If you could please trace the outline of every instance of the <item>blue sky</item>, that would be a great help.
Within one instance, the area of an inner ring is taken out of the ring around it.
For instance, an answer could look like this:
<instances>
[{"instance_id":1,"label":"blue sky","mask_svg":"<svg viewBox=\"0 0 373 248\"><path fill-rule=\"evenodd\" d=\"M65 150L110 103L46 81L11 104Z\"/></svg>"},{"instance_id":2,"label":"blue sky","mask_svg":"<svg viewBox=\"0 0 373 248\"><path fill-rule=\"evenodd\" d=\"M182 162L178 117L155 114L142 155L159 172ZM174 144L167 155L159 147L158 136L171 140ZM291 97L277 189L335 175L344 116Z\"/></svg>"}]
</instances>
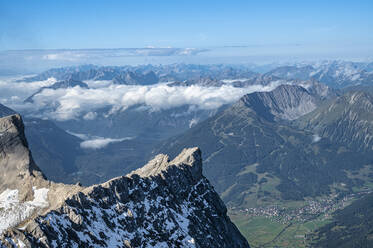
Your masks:
<instances>
[{"instance_id":1,"label":"blue sky","mask_svg":"<svg viewBox=\"0 0 373 248\"><path fill-rule=\"evenodd\" d=\"M267 54L279 52L290 53L295 51L309 53L345 52L365 54L373 53L373 1L299 1L216 1L193 1L140 0L132 1L81 1L34 0L16 1L0 0L0 50L26 49L97 48L125 48L153 46L158 47L193 47L200 48L232 46L249 46L259 53Z\"/></svg>"}]
</instances>

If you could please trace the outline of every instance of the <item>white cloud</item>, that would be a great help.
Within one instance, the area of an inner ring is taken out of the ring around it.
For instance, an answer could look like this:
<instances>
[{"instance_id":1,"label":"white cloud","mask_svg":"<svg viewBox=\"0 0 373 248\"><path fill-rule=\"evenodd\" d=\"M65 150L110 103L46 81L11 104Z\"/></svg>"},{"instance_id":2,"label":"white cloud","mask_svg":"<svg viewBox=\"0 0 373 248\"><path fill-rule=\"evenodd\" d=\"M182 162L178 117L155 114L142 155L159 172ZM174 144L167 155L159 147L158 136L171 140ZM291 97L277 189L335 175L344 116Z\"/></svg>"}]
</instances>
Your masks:
<instances>
[{"instance_id":1,"label":"white cloud","mask_svg":"<svg viewBox=\"0 0 373 248\"><path fill-rule=\"evenodd\" d=\"M72 132L68 130L66 130L66 132L83 140L87 140L89 139L89 135L85 134L77 133Z\"/></svg>"},{"instance_id":2,"label":"white cloud","mask_svg":"<svg viewBox=\"0 0 373 248\"><path fill-rule=\"evenodd\" d=\"M10 102L16 102L22 100L22 101L31 94L33 93L42 87L50 86L56 82L56 78L49 78L48 80L32 82L16 82L16 80L22 80L21 76L16 78L12 78L0 79L0 98L3 98Z\"/></svg>"},{"instance_id":3,"label":"white cloud","mask_svg":"<svg viewBox=\"0 0 373 248\"><path fill-rule=\"evenodd\" d=\"M83 119L86 120L93 120L97 117L97 113L95 112L89 112L83 116Z\"/></svg>"},{"instance_id":4,"label":"white cloud","mask_svg":"<svg viewBox=\"0 0 373 248\"><path fill-rule=\"evenodd\" d=\"M69 51L65 52L57 51L59 52L48 54L46 54L42 56L42 59L46 60L57 61L77 61L84 58L88 57L87 54L81 53L83 52L73 51Z\"/></svg>"},{"instance_id":5,"label":"white cloud","mask_svg":"<svg viewBox=\"0 0 373 248\"><path fill-rule=\"evenodd\" d=\"M316 143L321 140L321 138L318 134L314 134L313 137L313 143Z\"/></svg>"},{"instance_id":6,"label":"white cloud","mask_svg":"<svg viewBox=\"0 0 373 248\"><path fill-rule=\"evenodd\" d=\"M218 108L225 104L232 104L245 94L257 91L268 91L272 90L279 85L287 82L284 81L274 81L269 86L255 85L244 88L238 88L227 85L220 87L204 87L196 85L171 87L163 83L148 86L128 85L119 85L113 84L109 81L98 81L96 85L94 81L89 81L90 88L88 89L77 87L65 89L45 89L34 97L34 103L23 103L25 99L42 87L51 85L57 81L53 78L44 81L34 82L17 82L13 79L0 79L0 103L12 108L26 115L30 115L41 118L59 120L61 121L66 120L83 118L87 120L92 120L103 114L108 115L114 114L127 108L136 105L142 106L146 109L150 109L154 111L169 109L185 105L189 105L189 109L200 110L213 110ZM112 110L105 113L99 113L98 110L105 107Z\"/></svg>"},{"instance_id":7,"label":"white cloud","mask_svg":"<svg viewBox=\"0 0 373 248\"><path fill-rule=\"evenodd\" d=\"M109 86L114 83L110 80L86 80L83 82L87 84L89 88L104 88Z\"/></svg>"},{"instance_id":8,"label":"white cloud","mask_svg":"<svg viewBox=\"0 0 373 248\"><path fill-rule=\"evenodd\" d=\"M190 120L189 124L189 128L190 128L196 125L197 123L198 125L199 119L197 118L192 118L194 119Z\"/></svg>"},{"instance_id":9,"label":"white cloud","mask_svg":"<svg viewBox=\"0 0 373 248\"><path fill-rule=\"evenodd\" d=\"M88 134L75 133L70 131L66 131L70 134L79 138L83 140L84 141L80 143L80 147L84 149L100 149L105 147L111 143L113 143L120 142L126 140L130 140L134 138L132 137L126 137L117 139L100 137L98 136L91 136Z\"/></svg>"},{"instance_id":10,"label":"white cloud","mask_svg":"<svg viewBox=\"0 0 373 248\"><path fill-rule=\"evenodd\" d=\"M133 139L129 137L118 139L106 138L100 137L96 137L96 138L84 141L80 143L80 147L84 149L100 149L105 147L111 143L120 142L126 140Z\"/></svg>"},{"instance_id":11,"label":"white cloud","mask_svg":"<svg viewBox=\"0 0 373 248\"><path fill-rule=\"evenodd\" d=\"M104 88L86 89L77 87L66 89L48 89L35 96L32 107L37 109L33 112L40 113L41 110L44 117L59 120L65 120L79 118L83 115L85 119L92 119L96 117L95 110L104 107L111 107L114 113L134 105L144 105L150 107L155 111L188 105L194 106L198 109L210 110L216 109L225 104L229 104L236 101L245 94L257 91L268 91L272 90L282 82L279 81L267 86L255 85L244 88L237 88L230 86L215 87L187 86L171 87L164 84L160 84L148 86L111 85ZM30 107L24 106L26 109Z\"/></svg>"}]
</instances>

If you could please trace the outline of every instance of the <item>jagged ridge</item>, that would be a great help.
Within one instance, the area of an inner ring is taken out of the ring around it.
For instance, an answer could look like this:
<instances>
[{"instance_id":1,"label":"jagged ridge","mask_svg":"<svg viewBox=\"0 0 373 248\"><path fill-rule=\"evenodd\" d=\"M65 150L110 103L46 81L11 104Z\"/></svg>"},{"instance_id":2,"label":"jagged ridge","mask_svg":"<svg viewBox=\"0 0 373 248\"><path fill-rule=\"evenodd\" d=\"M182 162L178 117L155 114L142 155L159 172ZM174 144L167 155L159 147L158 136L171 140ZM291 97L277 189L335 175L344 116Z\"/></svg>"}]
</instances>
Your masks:
<instances>
[{"instance_id":1,"label":"jagged ridge","mask_svg":"<svg viewBox=\"0 0 373 248\"><path fill-rule=\"evenodd\" d=\"M31 192L36 188L44 187L49 196L39 209L33 209L32 215L28 215L14 224L16 227L8 228L0 237L0 247L24 246L34 247L170 247L249 247L247 242L227 216L227 209L208 181L202 174L202 164L201 153L198 148L185 149L180 155L170 162L167 155L158 155L144 167L133 172L126 176L115 178L105 183L87 188L58 184L47 181L33 161L24 136L22 118L18 115L0 119L0 126L4 137L12 137L13 146L5 142L1 143L5 155L22 154L27 158L20 169L14 157L10 160L1 160L3 168L11 168L15 174L23 170L30 171L30 177L22 177L22 183L31 187ZM23 190L22 186L16 183L17 179L2 188ZM27 200L32 200L31 194ZM19 150L23 151L14 153Z\"/></svg>"}]
</instances>

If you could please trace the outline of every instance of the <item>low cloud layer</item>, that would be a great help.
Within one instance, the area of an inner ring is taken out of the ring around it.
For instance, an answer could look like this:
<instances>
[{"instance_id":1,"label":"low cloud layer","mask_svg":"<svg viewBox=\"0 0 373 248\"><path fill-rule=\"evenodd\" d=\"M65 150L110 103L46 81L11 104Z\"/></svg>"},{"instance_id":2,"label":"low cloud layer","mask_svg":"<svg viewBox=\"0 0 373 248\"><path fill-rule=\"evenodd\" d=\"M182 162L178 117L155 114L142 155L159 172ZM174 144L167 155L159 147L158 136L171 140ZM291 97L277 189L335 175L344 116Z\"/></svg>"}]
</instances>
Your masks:
<instances>
[{"instance_id":1,"label":"low cloud layer","mask_svg":"<svg viewBox=\"0 0 373 248\"><path fill-rule=\"evenodd\" d=\"M126 138L116 139L108 138L98 137L96 138L84 141L80 143L80 147L84 149L101 149L105 147L111 143L121 142L122 141L132 139L130 138Z\"/></svg>"},{"instance_id":2,"label":"low cloud layer","mask_svg":"<svg viewBox=\"0 0 373 248\"><path fill-rule=\"evenodd\" d=\"M160 84L148 86L143 86L117 85L102 81L95 84L95 82L89 82L90 89L86 89L78 87L63 89L46 89L34 97L34 103L23 103L24 99L42 86L49 85L55 81L51 80L41 82L31 83L0 82L0 92L3 89L13 89L13 92L9 92L1 98L1 103L9 106L20 112L30 114L34 116L62 121L72 119L83 118L87 120L94 120L97 116L97 110L106 107L112 108L112 112L125 110L127 108L136 105L143 105L148 107L155 111L188 105L192 106L196 109L209 110L217 109L223 105L233 103L245 94L257 91L268 91L272 90L280 84L285 82L277 81L267 86L255 85L244 88L237 88L230 86L215 87L189 86L170 87L165 84Z\"/></svg>"},{"instance_id":3,"label":"low cloud layer","mask_svg":"<svg viewBox=\"0 0 373 248\"><path fill-rule=\"evenodd\" d=\"M44 81L28 82L16 82L16 80L21 79L20 77L16 77L14 78L0 78L0 103L5 104L10 104L13 102L17 102L17 98L19 102L22 98L27 98L28 96L42 87L50 86L56 82L57 81L53 78Z\"/></svg>"},{"instance_id":4,"label":"low cloud layer","mask_svg":"<svg viewBox=\"0 0 373 248\"><path fill-rule=\"evenodd\" d=\"M133 137L127 137L116 139L102 137L96 136L91 136L87 134L75 133L70 131L66 131L70 134L79 138L83 140L80 144L80 147L84 149L101 149L105 147L111 143L115 143L133 139Z\"/></svg>"},{"instance_id":5,"label":"low cloud layer","mask_svg":"<svg viewBox=\"0 0 373 248\"><path fill-rule=\"evenodd\" d=\"M320 141L321 139L321 138L318 134L314 134L313 137L313 143L316 143Z\"/></svg>"}]
</instances>

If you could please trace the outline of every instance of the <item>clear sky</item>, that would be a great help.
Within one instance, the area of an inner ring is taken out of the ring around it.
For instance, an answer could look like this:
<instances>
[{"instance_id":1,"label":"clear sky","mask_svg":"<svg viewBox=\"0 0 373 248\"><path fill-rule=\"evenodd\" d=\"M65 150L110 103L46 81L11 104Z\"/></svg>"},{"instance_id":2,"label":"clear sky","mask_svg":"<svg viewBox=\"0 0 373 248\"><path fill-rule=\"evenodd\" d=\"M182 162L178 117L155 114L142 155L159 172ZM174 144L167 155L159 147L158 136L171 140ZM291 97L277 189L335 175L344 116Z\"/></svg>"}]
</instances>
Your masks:
<instances>
[{"instance_id":1,"label":"clear sky","mask_svg":"<svg viewBox=\"0 0 373 248\"><path fill-rule=\"evenodd\" d=\"M373 52L373 1L316 0L302 1L273 0L249 1L232 0L228 1L190 0L154 0L112 1L78 0L70 1L44 0L0 0L0 50L26 49L95 48L127 48L153 46L158 47L198 47L249 46L261 51L281 49L290 51L297 47L320 53L333 49L337 51L358 51L363 54Z\"/></svg>"}]
</instances>

